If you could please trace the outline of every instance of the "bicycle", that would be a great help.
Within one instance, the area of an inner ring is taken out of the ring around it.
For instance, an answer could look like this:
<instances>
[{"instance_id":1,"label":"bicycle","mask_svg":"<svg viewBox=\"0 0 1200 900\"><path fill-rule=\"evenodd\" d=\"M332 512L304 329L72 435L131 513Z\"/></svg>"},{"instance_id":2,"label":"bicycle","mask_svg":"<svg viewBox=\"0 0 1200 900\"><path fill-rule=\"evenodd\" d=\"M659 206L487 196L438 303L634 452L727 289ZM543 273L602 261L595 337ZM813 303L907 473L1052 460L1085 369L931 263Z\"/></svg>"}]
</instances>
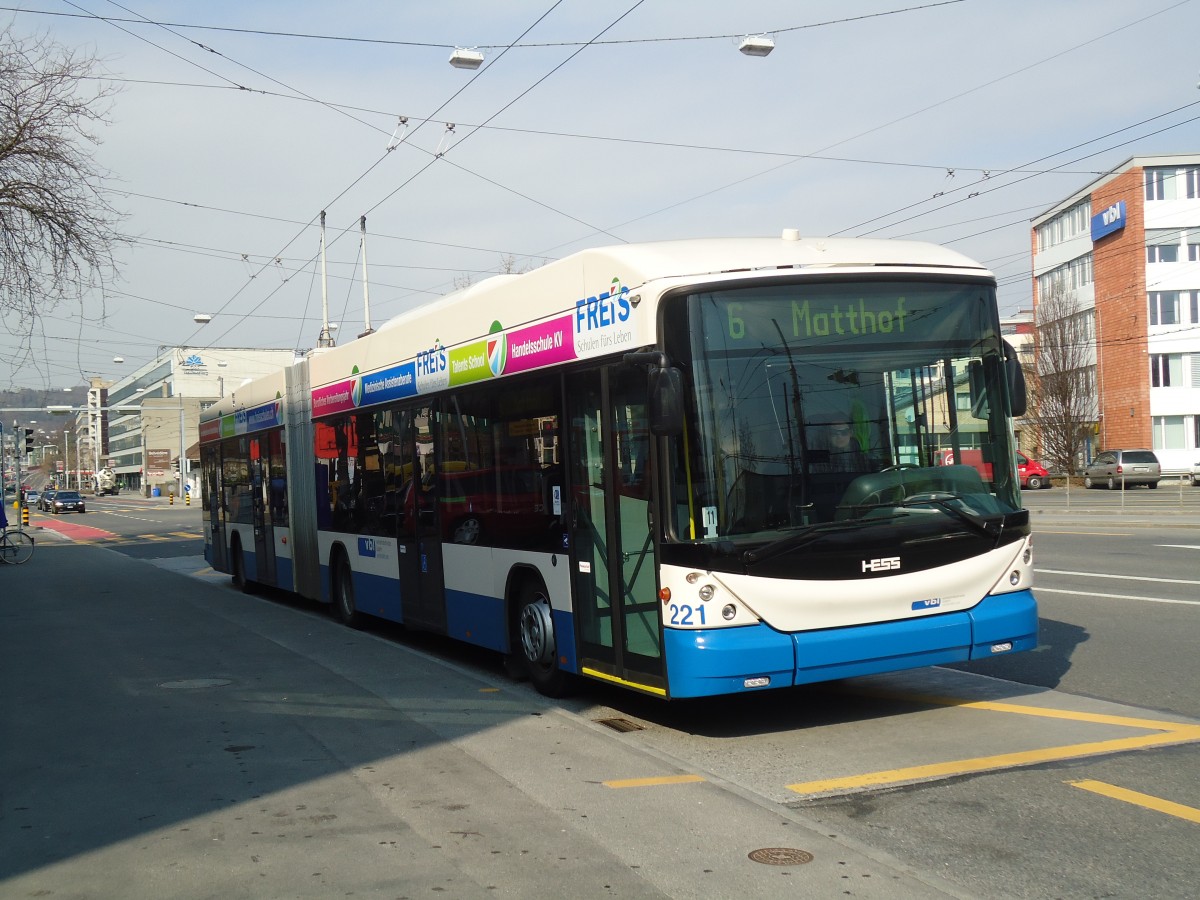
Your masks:
<instances>
[{"instance_id":1,"label":"bicycle","mask_svg":"<svg viewBox=\"0 0 1200 900\"><path fill-rule=\"evenodd\" d=\"M27 561L33 554L35 546L35 539L29 532L16 528L6 528L0 535L0 563L18 565Z\"/></svg>"}]
</instances>

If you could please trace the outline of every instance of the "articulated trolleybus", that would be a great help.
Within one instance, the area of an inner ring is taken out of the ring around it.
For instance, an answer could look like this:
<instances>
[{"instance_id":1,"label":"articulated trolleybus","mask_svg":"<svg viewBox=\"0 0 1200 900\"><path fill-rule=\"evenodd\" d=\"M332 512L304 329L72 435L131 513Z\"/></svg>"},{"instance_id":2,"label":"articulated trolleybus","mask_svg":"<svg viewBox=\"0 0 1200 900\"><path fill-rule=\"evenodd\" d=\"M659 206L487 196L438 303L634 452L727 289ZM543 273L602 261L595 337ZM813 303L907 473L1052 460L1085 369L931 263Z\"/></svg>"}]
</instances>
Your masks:
<instances>
[{"instance_id":1,"label":"articulated trolleybus","mask_svg":"<svg viewBox=\"0 0 1200 900\"><path fill-rule=\"evenodd\" d=\"M201 426L206 556L240 586L274 585L326 603L350 626L371 615L510 654L541 692L558 695L577 677L595 678L669 699L733 693L983 658L1034 648L1037 637L1029 514L1021 506L1011 416L1023 413L1025 388L1013 351L1001 338L993 275L961 255L927 244L855 239L804 240L789 231L780 238L665 242L586 250L526 274L497 276L394 318L377 331L244 386L205 412ZM968 449L988 466L954 465Z\"/></svg>"}]
</instances>

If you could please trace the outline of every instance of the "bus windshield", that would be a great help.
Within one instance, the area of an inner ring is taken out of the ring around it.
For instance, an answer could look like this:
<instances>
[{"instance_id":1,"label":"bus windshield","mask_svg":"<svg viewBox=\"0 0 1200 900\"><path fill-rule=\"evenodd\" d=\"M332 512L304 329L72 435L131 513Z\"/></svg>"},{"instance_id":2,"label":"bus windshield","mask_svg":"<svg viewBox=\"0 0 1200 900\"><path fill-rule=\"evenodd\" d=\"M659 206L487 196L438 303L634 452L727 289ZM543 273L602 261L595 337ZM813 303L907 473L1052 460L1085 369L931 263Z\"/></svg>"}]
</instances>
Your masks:
<instances>
[{"instance_id":1,"label":"bus windshield","mask_svg":"<svg viewBox=\"0 0 1200 900\"><path fill-rule=\"evenodd\" d=\"M669 489L675 540L745 544L779 541L797 532L840 531L915 516L945 531L972 531L981 535L1020 507L1005 369L991 282L893 280L809 281L697 293L667 300L668 352L691 380L686 432L671 444Z\"/></svg>"}]
</instances>

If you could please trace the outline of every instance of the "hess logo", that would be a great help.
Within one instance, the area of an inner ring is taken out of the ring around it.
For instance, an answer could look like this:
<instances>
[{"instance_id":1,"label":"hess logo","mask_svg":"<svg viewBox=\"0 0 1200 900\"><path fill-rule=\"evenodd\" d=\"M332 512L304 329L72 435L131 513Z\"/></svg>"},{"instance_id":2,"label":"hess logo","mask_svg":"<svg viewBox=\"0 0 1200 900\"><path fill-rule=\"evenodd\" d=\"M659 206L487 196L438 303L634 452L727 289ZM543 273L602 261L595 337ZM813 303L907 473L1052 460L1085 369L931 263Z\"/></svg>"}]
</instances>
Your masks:
<instances>
[{"instance_id":1,"label":"hess logo","mask_svg":"<svg viewBox=\"0 0 1200 900\"><path fill-rule=\"evenodd\" d=\"M870 572L874 573L900 569L900 557L884 557L861 561L862 573Z\"/></svg>"}]
</instances>

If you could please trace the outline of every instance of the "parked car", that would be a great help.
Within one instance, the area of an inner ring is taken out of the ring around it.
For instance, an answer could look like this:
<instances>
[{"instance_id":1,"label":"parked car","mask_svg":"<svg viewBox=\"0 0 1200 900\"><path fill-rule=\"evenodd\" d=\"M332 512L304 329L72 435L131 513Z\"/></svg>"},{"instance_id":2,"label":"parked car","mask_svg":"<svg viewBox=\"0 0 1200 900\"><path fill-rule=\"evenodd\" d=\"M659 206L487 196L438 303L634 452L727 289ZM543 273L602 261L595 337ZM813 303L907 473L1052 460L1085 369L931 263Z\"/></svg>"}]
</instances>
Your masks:
<instances>
[{"instance_id":1,"label":"parked car","mask_svg":"<svg viewBox=\"0 0 1200 900\"><path fill-rule=\"evenodd\" d=\"M56 493L53 489L42 491L37 502L37 509L48 512L51 511L51 503Z\"/></svg>"},{"instance_id":2,"label":"parked car","mask_svg":"<svg viewBox=\"0 0 1200 900\"><path fill-rule=\"evenodd\" d=\"M1190 476L1191 478L1191 483L1193 487L1200 487L1200 459L1192 465Z\"/></svg>"},{"instance_id":3,"label":"parked car","mask_svg":"<svg viewBox=\"0 0 1200 900\"><path fill-rule=\"evenodd\" d=\"M51 503L51 513L58 514L72 511L82 513L86 512L85 502L81 494L74 490L68 491L64 490L56 492Z\"/></svg>"},{"instance_id":4,"label":"parked car","mask_svg":"<svg viewBox=\"0 0 1200 900\"><path fill-rule=\"evenodd\" d=\"M24 493L24 506L37 508L41 493L39 490L29 490Z\"/></svg>"},{"instance_id":5,"label":"parked car","mask_svg":"<svg viewBox=\"0 0 1200 900\"><path fill-rule=\"evenodd\" d=\"M1110 489L1121 489L1138 485L1144 485L1151 489L1157 488L1161 475L1161 467L1158 459L1152 451L1147 449L1103 450L1083 471L1085 488L1104 486Z\"/></svg>"}]
</instances>

